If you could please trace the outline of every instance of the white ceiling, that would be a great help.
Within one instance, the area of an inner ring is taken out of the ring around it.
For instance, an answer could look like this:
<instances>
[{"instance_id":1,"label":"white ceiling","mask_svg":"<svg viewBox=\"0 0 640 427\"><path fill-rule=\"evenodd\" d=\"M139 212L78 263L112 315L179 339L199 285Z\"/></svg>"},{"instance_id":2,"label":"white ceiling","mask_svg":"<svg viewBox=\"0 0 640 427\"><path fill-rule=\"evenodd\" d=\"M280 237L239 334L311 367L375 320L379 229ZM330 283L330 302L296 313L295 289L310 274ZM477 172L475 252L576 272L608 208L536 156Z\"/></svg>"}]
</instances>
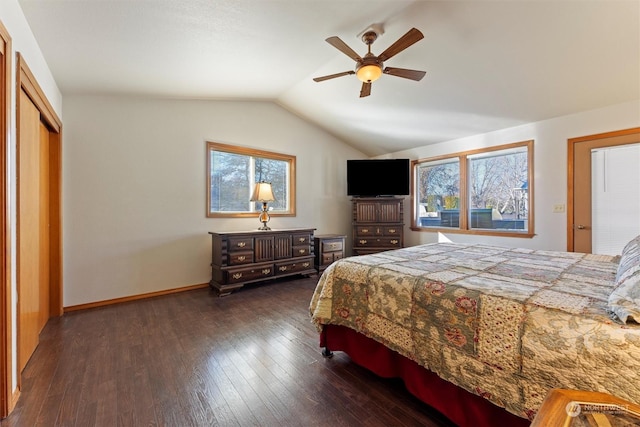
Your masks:
<instances>
[{"instance_id":1,"label":"white ceiling","mask_svg":"<svg viewBox=\"0 0 640 427\"><path fill-rule=\"evenodd\" d=\"M640 99L640 1L589 0L417 1L383 0L19 0L62 94L128 94L185 98L251 100L270 100L321 127L369 155L378 155L629 101ZM371 96L359 99L360 83L354 74L318 83L311 78L354 69L354 61L324 41L328 36L338 36L362 56L367 51L359 35L373 24L382 24L385 31L371 47L377 55L414 26L424 33L425 38L388 61L384 65L428 71L421 82L385 75L373 83Z\"/></svg>"}]
</instances>

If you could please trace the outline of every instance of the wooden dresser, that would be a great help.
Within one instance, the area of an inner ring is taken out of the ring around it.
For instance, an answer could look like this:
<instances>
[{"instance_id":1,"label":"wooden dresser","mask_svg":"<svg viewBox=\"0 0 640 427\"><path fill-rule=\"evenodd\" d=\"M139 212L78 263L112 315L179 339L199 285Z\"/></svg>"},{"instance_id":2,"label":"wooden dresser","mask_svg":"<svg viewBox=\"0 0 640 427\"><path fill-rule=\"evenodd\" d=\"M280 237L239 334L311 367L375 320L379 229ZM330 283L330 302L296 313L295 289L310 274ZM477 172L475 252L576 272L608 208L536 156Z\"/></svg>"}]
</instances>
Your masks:
<instances>
[{"instance_id":1,"label":"wooden dresser","mask_svg":"<svg viewBox=\"0 0 640 427\"><path fill-rule=\"evenodd\" d=\"M315 228L299 229L234 232L210 232L212 239L212 278L209 285L221 296L227 295L233 291L242 287L246 284L297 274L315 274L314 263L313 236Z\"/></svg>"},{"instance_id":2,"label":"wooden dresser","mask_svg":"<svg viewBox=\"0 0 640 427\"><path fill-rule=\"evenodd\" d=\"M332 263L345 257L345 242L346 236L335 234L328 234L326 235L316 235L314 238L314 244L315 260L314 265L320 274Z\"/></svg>"},{"instance_id":3,"label":"wooden dresser","mask_svg":"<svg viewBox=\"0 0 640 427\"><path fill-rule=\"evenodd\" d=\"M353 255L364 255L403 247L403 229L404 225L403 218L403 198L389 197L382 197L378 198L352 198L353 210Z\"/></svg>"}]
</instances>

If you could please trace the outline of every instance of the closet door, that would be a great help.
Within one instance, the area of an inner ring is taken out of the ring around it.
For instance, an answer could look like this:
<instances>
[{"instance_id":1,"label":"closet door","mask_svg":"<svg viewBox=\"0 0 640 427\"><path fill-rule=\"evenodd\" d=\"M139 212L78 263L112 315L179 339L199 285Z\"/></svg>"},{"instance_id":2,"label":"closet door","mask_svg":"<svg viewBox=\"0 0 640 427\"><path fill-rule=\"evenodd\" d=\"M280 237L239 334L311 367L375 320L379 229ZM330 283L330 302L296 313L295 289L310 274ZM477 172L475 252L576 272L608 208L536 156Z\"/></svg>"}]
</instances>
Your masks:
<instances>
[{"instance_id":1,"label":"closet door","mask_svg":"<svg viewBox=\"0 0 640 427\"><path fill-rule=\"evenodd\" d=\"M18 369L22 371L38 345L40 332L49 318L49 185L49 131L41 121L39 111L26 94L21 90L18 159L18 278Z\"/></svg>"}]
</instances>

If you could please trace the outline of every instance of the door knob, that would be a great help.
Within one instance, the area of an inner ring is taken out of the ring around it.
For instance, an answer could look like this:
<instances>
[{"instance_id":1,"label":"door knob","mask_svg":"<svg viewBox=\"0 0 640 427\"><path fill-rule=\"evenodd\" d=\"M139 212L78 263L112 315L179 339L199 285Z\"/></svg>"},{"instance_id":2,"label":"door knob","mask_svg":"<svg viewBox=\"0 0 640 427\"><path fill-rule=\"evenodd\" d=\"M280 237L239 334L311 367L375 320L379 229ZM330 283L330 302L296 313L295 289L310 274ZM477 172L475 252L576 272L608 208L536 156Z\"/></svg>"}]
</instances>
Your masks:
<instances>
[{"instance_id":1,"label":"door knob","mask_svg":"<svg viewBox=\"0 0 640 427\"><path fill-rule=\"evenodd\" d=\"M583 225L577 225L576 228L580 230L586 229L587 228Z\"/></svg>"}]
</instances>

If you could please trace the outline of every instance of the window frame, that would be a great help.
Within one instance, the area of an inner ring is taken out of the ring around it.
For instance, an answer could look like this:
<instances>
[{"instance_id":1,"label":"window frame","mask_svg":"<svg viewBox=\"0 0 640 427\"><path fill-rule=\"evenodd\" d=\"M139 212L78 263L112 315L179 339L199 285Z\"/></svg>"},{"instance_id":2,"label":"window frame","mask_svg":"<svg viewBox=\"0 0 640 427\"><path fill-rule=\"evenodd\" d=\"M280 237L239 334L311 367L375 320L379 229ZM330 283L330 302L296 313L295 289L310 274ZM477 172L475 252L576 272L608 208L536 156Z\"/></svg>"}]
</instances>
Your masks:
<instances>
[{"instance_id":1,"label":"window frame","mask_svg":"<svg viewBox=\"0 0 640 427\"><path fill-rule=\"evenodd\" d=\"M411 193L412 209L410 230L414 231L450 233L507 237L530 238L535 237L534 222L534 139L524 141L488 147L415 160L411 160ZM496 229L485 229L471 228L469 222L469 185L469 158L477 155L500 151L507 151L516 149L526 147L528 168L527 172L528 186L527 194L528 200L528 207L527 230L521 231L512 230L500 231ZM419 165L432 162L446 162L447 160L458 161L460 170L459 211L459 227L418 226L418 197L417 172Z\"/></svg>"},{"instance_id":2,"label":"window frame","mask_svg":"<svg viewBox=\"0 0 640 427\"><path fill-rule=\"evenodd\" d=\"M206 160L207 164L206 173L206 216L209 218L236 218L255 217L259 210L249 211L211 211L211 178L212 174L211 153L213 151L222 152L250 157L257 157L272 160L277 160L287 162L288 166L288 210L269 210L269 216L296 216L296 188L295 184L296 180L296 156L251 148L208 141L206 143ZM249 202L250 194L247 194L247 202Z\"/></svg>"}]
</instances>

